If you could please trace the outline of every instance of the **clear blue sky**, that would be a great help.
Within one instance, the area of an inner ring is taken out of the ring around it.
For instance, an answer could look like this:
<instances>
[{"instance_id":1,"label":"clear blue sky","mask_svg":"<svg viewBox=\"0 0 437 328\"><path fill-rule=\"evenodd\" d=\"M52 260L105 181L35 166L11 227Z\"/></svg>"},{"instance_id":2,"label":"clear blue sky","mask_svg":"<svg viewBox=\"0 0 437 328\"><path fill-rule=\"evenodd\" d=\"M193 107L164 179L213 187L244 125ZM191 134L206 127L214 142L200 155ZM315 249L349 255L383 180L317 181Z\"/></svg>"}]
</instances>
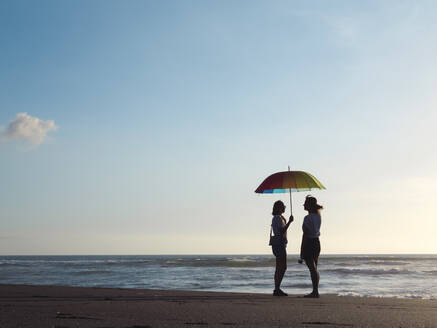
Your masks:
<instances>
[{"instance_id":1,"label":"clear blue sky","mask_svg":"<svg viewBox=\"0 0 437 328\"><path fill-rule=\"evenodd\" d=\"M266 253L272 203L278 198L288 202L288 195L256 195L253 191L268 174L291 168L311 172L328 188L324 192L312 192L323 206L322 246L325 253L436 253L437 150L437 95L437 21L435 1L304 1L1 1L0 6L0 124L3 134L19 112L56 124L57 130L48 132L44 142L29 147L25 141L4 139L0 144L0 254L127 254L202 253ZM296 253L304 212L301 205L306 194L294 194L295 222L292 227L289 253Z\"/></svg>"}]
</instances>

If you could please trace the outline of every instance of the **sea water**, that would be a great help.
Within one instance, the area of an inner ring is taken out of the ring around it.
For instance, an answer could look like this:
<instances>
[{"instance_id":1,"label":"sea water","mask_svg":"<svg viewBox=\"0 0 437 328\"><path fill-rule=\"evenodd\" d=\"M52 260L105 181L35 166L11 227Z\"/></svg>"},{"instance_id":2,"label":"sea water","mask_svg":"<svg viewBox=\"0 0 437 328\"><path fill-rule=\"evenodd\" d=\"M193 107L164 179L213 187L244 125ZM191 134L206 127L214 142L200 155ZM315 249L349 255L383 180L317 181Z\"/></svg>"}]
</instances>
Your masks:
<instances>
[{"instance_id":1,"label":"sea water","mask_svg":"<svg viewBox=\"0 0 437 328\"><path fill-rule=\"evenodd\" d=\"M73 286L157 289L268 293L272 293L275 258L271 255L183 255L147 256L134 255L130 256L0 256L0 284L62 285ZM319 260L320 282L320 293L325 294L360 296L437 299L437 255L322 255ZM288 268L282 284L282 290L292 294L303 294L311 291L311 283L307 267L303 264L297 264L297 255L288 255Z\"/></svg>"}]
</instances>

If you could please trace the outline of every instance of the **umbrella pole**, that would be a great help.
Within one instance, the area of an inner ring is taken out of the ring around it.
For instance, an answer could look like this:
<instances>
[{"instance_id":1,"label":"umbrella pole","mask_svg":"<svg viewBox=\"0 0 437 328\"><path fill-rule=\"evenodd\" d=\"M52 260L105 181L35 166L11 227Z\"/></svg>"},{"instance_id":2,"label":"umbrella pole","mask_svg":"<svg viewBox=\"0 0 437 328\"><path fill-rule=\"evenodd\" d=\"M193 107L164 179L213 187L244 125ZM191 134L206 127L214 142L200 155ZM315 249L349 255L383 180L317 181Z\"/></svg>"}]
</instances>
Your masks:
<instances>
[{"instance_id":1,"label":"umbrella pole","mask_svg":"<svg viewBox=\"0 0 437 328\"><path fill-rule=\"evenodd\" d=\"M292 199L291 188L289 188L290 198L290 213L292 216ZM288 166L288 171L290 171L290 166Z\"/></svg>"},{"instance_id":2,"label":"umbrella pole","mask_svg":"<svg viewBox=\"0 0 437 328\"><path fill-rule=\"evenodd\" d=\"M292 216L292 196L291 189L289 189L290 197L290 213Z\"/></svg>"}]
</instances>

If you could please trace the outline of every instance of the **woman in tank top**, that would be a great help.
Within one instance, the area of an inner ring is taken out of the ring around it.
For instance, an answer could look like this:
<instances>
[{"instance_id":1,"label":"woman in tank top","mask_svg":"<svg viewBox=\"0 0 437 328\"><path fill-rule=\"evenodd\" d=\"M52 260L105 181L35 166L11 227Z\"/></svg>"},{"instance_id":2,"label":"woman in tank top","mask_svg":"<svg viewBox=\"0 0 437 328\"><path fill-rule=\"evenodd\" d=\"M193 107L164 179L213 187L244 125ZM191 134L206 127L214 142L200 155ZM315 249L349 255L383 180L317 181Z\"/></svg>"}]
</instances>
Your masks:
<instances>
[{"instance_id":1,"label":"woman in tank top","mask_svg":"<svg viewBox=\"0 0 437 328\"><path fill-rule=\"evenodd\" d=\"M307 195L304 205L304 209L309 212L305 217L302 225L303 233L301 248L301 258L300 263L304 260L310 272L312 283L313 291L304 297L313 298L319 298L319 293L318 289L320 276L318 270L318 260L321 248L319 239L320 233L321 220L320 209L324 208L318 204L316 198L309 195Z\"/></svg>"},{"instance_id":2,"label":"woman in tank top","mask_svg":"<svg viewBox=\"0 0 437 328\"><path fill-rule=\"evenodd\" d=\"M270 238L270 244L272 247L272 251L276 259L276 268L274 276L275 290L274 288L273 295L276 296L289 296L279 288L282 281L284 275L287 268L287 255L286 251L287 239L287 230L289 226L293 220L293 216L290 216L288 224L282 214L285 212L285 204L279 200L274 203L272 213L273 216L271 225L274 236Z\"/></svg>"}]
</instances>

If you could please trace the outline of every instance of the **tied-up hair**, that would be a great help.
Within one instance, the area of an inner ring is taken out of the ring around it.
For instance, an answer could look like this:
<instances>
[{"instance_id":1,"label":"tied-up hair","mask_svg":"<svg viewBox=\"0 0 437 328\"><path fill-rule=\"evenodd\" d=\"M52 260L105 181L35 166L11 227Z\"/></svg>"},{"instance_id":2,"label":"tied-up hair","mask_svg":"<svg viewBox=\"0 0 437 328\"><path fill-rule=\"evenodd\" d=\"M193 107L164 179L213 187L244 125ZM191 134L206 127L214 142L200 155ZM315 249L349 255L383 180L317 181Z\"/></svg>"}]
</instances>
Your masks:
<instances>
[{"instance_id":1,"label":"tied-up hair","mask_svg":"<svg viewBox=\"0 0 437 328\"><path fill-rule=\"evenodd\" d=\"M284 212L285 208L285 207L284 203L280 200L279 200L275 202L273 206L272 215L280 215Z\"/></svg>"},{"instance_id":2,"label":"tied-up hair","mask_svg":"<svg viewBox=\"0 0 437 328\"><path fill-rule=\"evenodd\" d=\"M307 195L305 200L305 204L306 204L309 211L313 213L318 213L320 209L323 209L323 206L319 205L316 198L310 195Z\"/></svg>"}]
</instances>

